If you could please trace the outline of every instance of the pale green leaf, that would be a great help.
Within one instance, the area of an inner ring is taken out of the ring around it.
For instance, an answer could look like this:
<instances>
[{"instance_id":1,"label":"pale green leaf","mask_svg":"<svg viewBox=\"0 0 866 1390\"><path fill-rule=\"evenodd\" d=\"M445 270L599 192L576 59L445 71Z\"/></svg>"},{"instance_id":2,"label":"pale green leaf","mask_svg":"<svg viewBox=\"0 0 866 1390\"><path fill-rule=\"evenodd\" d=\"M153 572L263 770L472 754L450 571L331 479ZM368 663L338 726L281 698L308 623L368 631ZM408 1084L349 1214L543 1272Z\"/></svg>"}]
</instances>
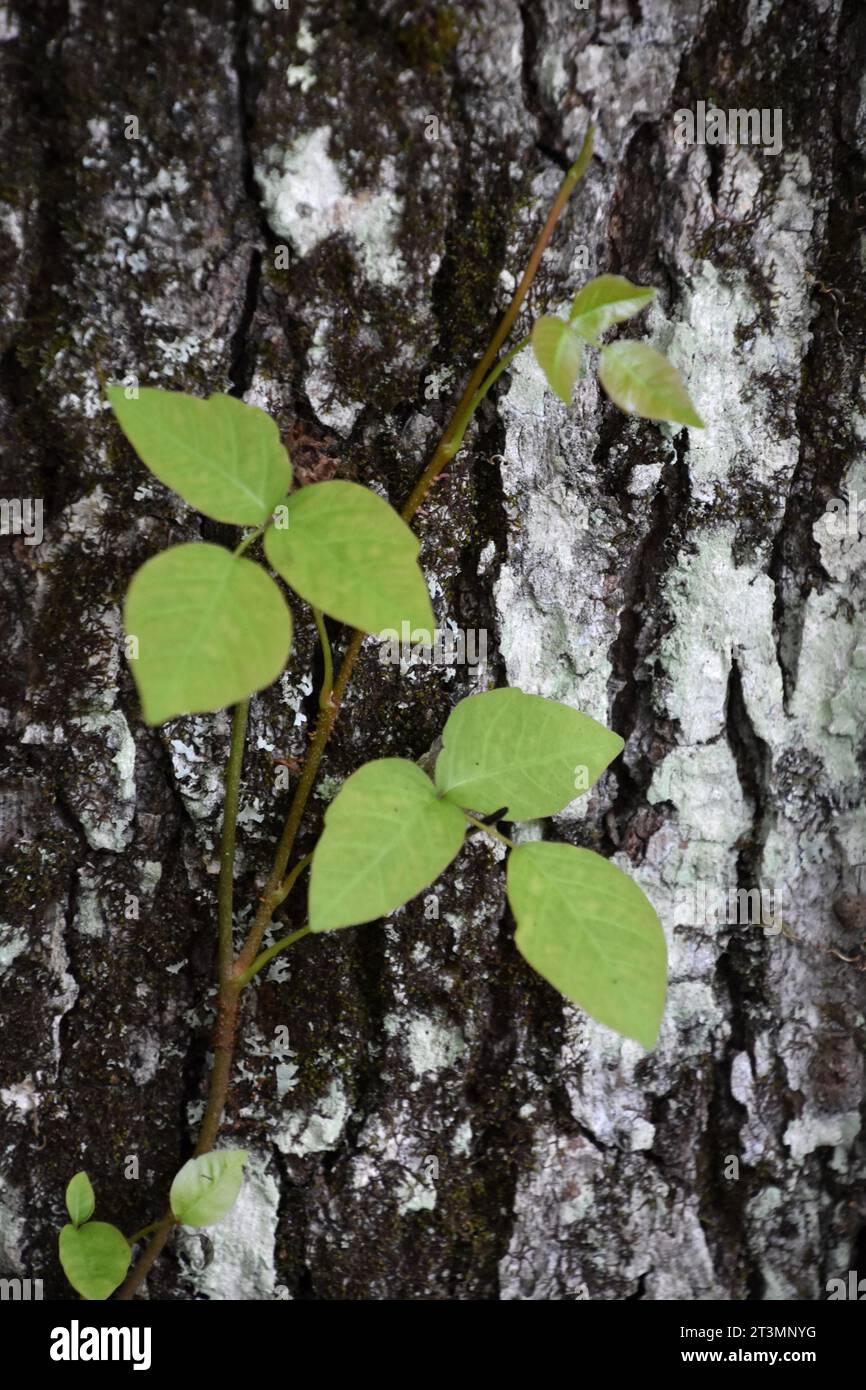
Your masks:
<instances>
[{"instance_id":1,"label":"pale green leaf","mask_svg":"<svg viewBox=\"0 0 866 1390\"><path fill-rule=\"evenodd\" d=\"M285 599L272 578L261 567L214 544L192 543L172 548L147 561L134 575L127 594L124 615L128 653L147 723L158 724L177 715L213 711L232 705L273 682L285 667L291 643L292 621Z\"/></svg>"},{"instance_id":2,"label":"pale green leaf","mask_svg":"<svg viewBox=\"0 0 866 1390\"><path fill-rule=\"evenodd\" d=\"M383 916L410 900L439 876L460 851L467 823L457 807L437 798L432 782L417 765L404 759L388 758L369 762L348 778L325 814L324 830L314 852L309 893L309 918L312 931L322 931L371 921Z\"/></svg>"},{"instance_id":3,"label":"pale green leaf","mask_svg":"<svg viewBox=\"0 0 866 1390\"><path fill-rule=\"evenodd\" d=\"M200 1227L218 1224L234 1206L243 1182L243 1171L248 1155L244 1150L220 1149L191 1159L179 1170L173 1181L170 1192L170 1207L178 1222L186 1226Z\"/></svg>"},{"instance_id":4,"label":"pale green leaf","mask_svg":"<svg viewBox=\"0 0 866 1390\"><path fill-rule=\"evenodd\" d=\"M527 820L553 815L590 787L623 748L623 739L593 719L565 705L512 688L493 690L463 699L452 712L443 731L443 746L435 767L435 785L449 800L486 816L506 806L508 820Z\"/></svg>"},{"instance_id":5,"label":"pale green leaf","mask_svg":"<svg viewBox=\"0 0 866 1390\"><path fill-rule=\"evenodd\" d=\"M434 620L426 583L417 561L419 542L394 509L369 488L338 480L303 487L289 498L283 525L270 526L265 536L265 551L270 564L303 599L341 622L375 635L389 628L400 634L404 621L411 631L421 630L433 640Z\"/></svg>"},{"instance_id":6,"label":"pale green leaf","mask_svg":"<svg viewBox=\"0 0 866 1390\"><path fill-rule=\"evenodd\" d=\"M635 882L612 863L592 851L563 844L539 841L520 846L508 856L507 893L517 926L515 942L529 964L550 983L599 1022L651 1049L656 1043L664 1007L667 969L664 934L652 905Z\"/></svg>"},{"instance_id":7,"label":"pale green leaf","mask_svg":"<svg viewBox=\"0 0 866 1390\"><path fill-rule=\"evenodd\" d=\"M663 420L703 428L703 422L693 405L680 375L666 358L645 343L626 340L607 345L601 352L599 378L604 389L613 402L623 410L653 420Z\"/></svg>"},{"instance_id":8,"label":"pale green leaf","mask_svg":"<svg viewBox=\"0 0 866 1390\"><path fill-rule=\"evenodd\" d=\"M204 400L184 393L140 387L137 398L127 399L123 387L115 386L108 389L108 396L122 430L150 471L200 512L219 521L246 526L262 526L289 489L293 474L275 422L263 411L226 395L215 394Z\"/></svg>"},{"instance_id":9,"label":"pale green leaf","mask_svg":"<svg viewBox=\"0 0 866 1390\"><path fill-rule=\"evenodd\" d=\"M74 1226L78 1227L89 1221L95 1208L95 1197L92 1185L86 1172L82 1171L76 1174L70 1181L67 1187L65 1196L67 1211Z\"/></svg>"},{"instance_id":10,"label":"pale green leaf","mask_svg":"<svg viewBox=\"0 0 866 1390\"><path fill-rule=\"evenodd\" d=\"M89 1221L81 1226L65 1225L59 1235L59 1258L66 1277L76 1291L89 1301L102 1301L107 1299L124 1280L130 1263L131 1249L121 1231L109 1223Z\"/></svg>"},{"instance_id":11,"label":"pale green leaf","mask_svg":"<svg viewBox=\"0 0 866 1390\"><path fill-rule=\"evenodd\" d=\"M655 289L636 286L623 277L612 275L602 275L591 280L576 296L570 312L569 321L573 329L585 339L595 344L603 333L612 326L626 320L644 308L655 295Z\"/></svg>"},{"instance_id":12,"label":"pale green leaf","mask_svg":"<svg viewBox=\"0 0 866 1390\"><path fill-rule=\"evenodd\" d=\"M536 358L544 373L551 388L567 406L571 404L573 388L582 373L583 363L583 344L577 334L562 320L554 316L543 316L534 323L531 334L531 343Z\"/></svg>"}]
</instances>

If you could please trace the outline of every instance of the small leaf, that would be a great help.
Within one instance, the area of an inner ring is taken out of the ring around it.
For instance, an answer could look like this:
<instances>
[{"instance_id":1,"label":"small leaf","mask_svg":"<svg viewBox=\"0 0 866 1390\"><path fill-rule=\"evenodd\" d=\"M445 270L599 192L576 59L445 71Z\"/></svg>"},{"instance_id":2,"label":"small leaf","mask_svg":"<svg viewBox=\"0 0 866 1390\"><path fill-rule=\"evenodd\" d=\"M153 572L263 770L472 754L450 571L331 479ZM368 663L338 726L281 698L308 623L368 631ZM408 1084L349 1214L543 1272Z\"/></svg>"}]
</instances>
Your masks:
<instances>
[{"instance_id":1,"label":"small leaf","mask_svg":"<svg viewBox=\"0 0 866 1390\"><path fill-rule=\"evenodd\" d=\"M663 1013L666 987L666 949L663 931L652 905L635 882L612 863L591 851L567 845L540 841L520 846L508 856L507 895L517 924L515 942L529 964L550 983L599 1022L651 1049L655 1045Z\"/></svg>"},{"instance_id":2,"label":"small leaf","mask_svg":"<svg viewBox=\"0 0 866 1390\"><path fill-rule=\"evenodd\" d=\"M291 486L292 470L275 422L263 411L226 395L215 394L204 400L183 393L150 388L140 388L136 399L127 399L123 387L115 386L108 389L108 396L122 430L150 471L200 512L219 521L254 527L262 526Z\"/></svg>"},{"instance_id":3,"label":"small leaf","mask_svg":"<svg viewBox=\"0 0 866 1390\"><path fill-rule=\"evenodd\" d=\"M624 746L621 738L590 717L563 704L511 688L493 690L464 699L453 710L443 730L443 746L435 766L435 784L448 800L486 815L506 806L508 820L525 820L554 815L592 785Z\"/></svg>"},{"instance_id":4,"label":"small leaf","mask_svg":"<svg viewBox=\"0 0 866 1390\"><path fill-rule=\"evenodd\" d=\"M644 343L626 340L607 345L601 352L599 378L604 389L613 402L623 410L653 420L662 420L703 428L703 422L693 405L680 375L665 357Z\"/></svg>"},{"instance_id":5,"label":"small leaf","mask_svg":"<svg viewBox=\"0 0 866 1390\"><path fill-rule=\"evenodd\" d=\"M205 543L190 543L170 549L147 561L132 578L126 599L124 619L131 665L147 723L158 724L177 715L220 710L271 684L284 668L291 644L292 620L283 595L271 577L256 564L221 547Z\"/></svg>"},{"instance_id":6,"label":"small leaf","mask_svg":"<svg viewBox=\"0 0 866 1390\"><path fill-rule=\"evenodd\" d=\"M213 1151L191 1159L181 1168L175 1177L170 1190L170 1207L178 1222L184 1225L199 1227L216 1224L224 1218L234 1206L243 1182L243 1171L248 1155L246 1151L227 1149Z\"/></svg>"},{"instance_id":7,"label":"small leaf","mask_svg":"<svg viewBox=\"0 0 866 1390\"><path fill-rule=\"evenodd\" d=\"M348 778L325 814L325 827L314 853L309 894L309 917L312 930L318 932L370 921L383 916L410 900L439 876L458 853L463 842L467 822L457 807L437 798L432 782L418 766L408 760L388 758L367 763Z\"/></svg>"},{"instance_id":8,"label":"small leaf","mask_svg":"<svg viewBox=\"0 0 866 1390\"><path fill-rule=\"evenodd\" d=\"M124 1280L130 1263L131 1249L121 1231L109 1223L89 1221L79 1227L67 1224L62 1228L59 1238L59 1258L65 1274L70 1283L84 1299L92 1301L105 1301Z\"/></svg>"},{"instance_id":9,"label":"small leaf","mask_svg":"<svg viewBox=\"0 0 866 1390\"><path fill-rule=\"evenodd\" d=\"M531 335L531 342L536 359L544 372L549 385L567 407L571 404L573 388L582 373L583 361L583 346L580 338L564 321L554 316L543 316L534 323Z\"/></svg>"},{"instance_id":10,"label":"small leaf","mask_svg":"<svg viewBox=\"0 0 866 1390\"><path fill-rule=\"evenodd\" d=\"M644 308L655 295L655 289L636 286L623 277L612 275L602 275L591 280L576 296L570 312L569 321L573 329L585 339L596 345L599 338L608 328L629 318Z\"/></svg>"},{"instance_id":11,"label":"small leaf","mask_svg":"<svg viewBox=\"0 0 866 1390\"><path fill-rule=\"evenodd\" d=\"M95 1197L92 1185L86 1172L81 1171L72 1178L67 1187L65 1196L67 1211L74 1226L79 1227L90 1220L95 1207Z\"/></svg>"},{"instance_id":12,"label":"small leaf","mask_svg":"<svg viewBox=\"0 0 866 1390\"><path fill-rule=\"evenodd\" d=\"M375 635L390 628L399 632L405 621L411 630L424 630L432 639L434 620L426 583L417 561L419 542L394 509L369 488L340 480L306 486L289 497L285 526L271 526L265 534L265 551L270 564L303 599L341 622Z\"/></svg>"}]
</instances>

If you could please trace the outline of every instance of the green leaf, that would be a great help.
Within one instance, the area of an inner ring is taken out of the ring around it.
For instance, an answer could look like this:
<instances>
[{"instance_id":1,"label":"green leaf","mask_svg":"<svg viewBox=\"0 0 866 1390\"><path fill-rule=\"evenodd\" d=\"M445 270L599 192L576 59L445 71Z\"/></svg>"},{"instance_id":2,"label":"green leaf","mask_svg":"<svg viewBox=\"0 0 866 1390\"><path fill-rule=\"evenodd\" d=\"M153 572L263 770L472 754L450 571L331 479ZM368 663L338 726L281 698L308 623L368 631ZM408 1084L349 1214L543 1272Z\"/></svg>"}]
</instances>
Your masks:
<instances>
[{"instance_id":1,"label":"green leaf","mask_svg":"<svg viewBox=\"0 0 866 1390\"><path fill-rule=\"evenodd\" d=\"M624 340L603 347L598 376L604 389L613 402L623 410L653 420L662 420L703 428L703 422L693 405L680 375L665 357L644 343Z\"/></svg>"},{"instance_id":2,"label":"green leaf","mask_svg":"<svg viewBox=\"0 0 866 1390\"><path fill-rule=\"evenodd\" d=\"M571 404L573 388L582 373L583 361L583 347L580 337L562 320L554 316L543 316L534 323L531 334L531 341L534 354L546 377L549 385L567 407Z\"/></svg>"},{"instance_id":3,"label":"green leaf","mask_svg":"<svg viewBox=\"0 0 866 1390\"><path fill-rule=\"evenodd\" d=\"M216 1224L226 1216L234 1205L243 1183L243 1171L248 1155L244 1150L221 1149L190 1159L175 1176L170 1192L171 1209L177 1221L184 1225L199 1227Z\"/></svg>"},{"instance_id":4,"label":"green leaf","mask_svg":"<svg viewBox=\"0 0 866 1390\"><path fill-rule=\"evenodd\" d=\"M418 766L408 760L388 758L367 763L348 778L325 814L325 828L314 852L309 893L309 917L311 929L317 932L371 921L383 916L410 900L439 876L458 853L463 842L467 822L457 807L437 798L432 782Z\"/></svg>"},{"instance_id":5,"label":"green leaf","mask_svg":"<svg viewBox=\"0 0 866 1390\"><path fill-rule=\"evenodd\" d=\"M612 275L603 275L595 278L582 288L573 301L569 319L572 327L580 336L594 344L608 328L629 318L644 308L655 295L655 289L636 286L623 277Z\"/></svg>"},{"instance_id":6,"label":"green leaf","mask_svg":"<svg viewBox=\"0 0 866 1390\"><path fill-rule=\"evenodd\" d=\"M183 393L140 387L137 399L127 399L123 387L110 387L107 394L122 430L150 471L200 512L219 521L245 526L262 526L289 489L292 477L290 462L275 422L263 411L226 395L215 394L204 400Z\"/></svg>"},{"instance_id":7,"label":"green leaf","mask_svg":"<svg viewBox=\"0 0 866 1390\"><path fill-rule=\"evenodd\" d=\"M72 1178L67 1187L65 1196L67 1211L74 1226L79 1227L90 1220L95 1207L95 1197L92 1185L86 1172L81 1171Z\"/></svg>"},{"instance_id":8,"label":"green leaf","mask_svg":"<svg viewBox=\"0 0 866 1390\"><path fill-rule=\"evenodd\" d=\"M85 1300L104 1301L124 1281L130 1262L131 1249L121 1231L109 1223L89 1221L79 1227L67 1224L62 1228L59 1238L59 1258L65 1274L70 1283Z\"/></svg>"},{"instance_id":9,"label":"green leaf","mask_svg":"<svg viewBox=\"0 0 866 1390\"><path fill-rule=\"evenodd\" d=\"M655 911L639 886L616 866L590 850L549 842L535 842L517 847L508 857L507 894L517 925L515 942L528 963L558 990L601 1023L651 1049L656 1042L664 1008L667 966L664 935Z\"/></svg>"},{"instance_id":10,"label":"green leaf","mask_svg":"<svg viewBox=\"0 0 866 1390\"><path fill-rule=\"evenodd\" d=\"M594 783L623 747L623 740L595 720L563 704L511 688L493 690L463 699L453 710L443 730L443 747L435 766L435 785L450 801L486 815L507 806L507 820L528 820L556 814Z\"/></svg>"},{"instance_id":11,"label":"green leaf","mask_svg":"<svg viewBox=\"0 0 866 1390\"><path fill-rule=\"evenodd\" d=\"M389 628L400 632L405 621L411 630L423 630L433 641L434 619L426 584L417 560L419 542L397 513L379 496L367 488L345 481L332 481L303 487L288 499L284 526L271 526L265 534L265 552L271 565L301 597L337 620L375 635Z\"/></svg>"},{"instance_id":12,"label":"green leaf","mask_svg":"<svg viewBox=\"0 0 866 1390\"><path fill-rule=\"evenodd\" d=\"M170 549L147 561L132 578L123 612L128 652L147 723L158 724L177 715L218 710L235 703L273 682L284 668L291 645L292 619L283 595L270 576L257 565L218 546L204 543L190 543Z\"/></svg>"}]
</instances>

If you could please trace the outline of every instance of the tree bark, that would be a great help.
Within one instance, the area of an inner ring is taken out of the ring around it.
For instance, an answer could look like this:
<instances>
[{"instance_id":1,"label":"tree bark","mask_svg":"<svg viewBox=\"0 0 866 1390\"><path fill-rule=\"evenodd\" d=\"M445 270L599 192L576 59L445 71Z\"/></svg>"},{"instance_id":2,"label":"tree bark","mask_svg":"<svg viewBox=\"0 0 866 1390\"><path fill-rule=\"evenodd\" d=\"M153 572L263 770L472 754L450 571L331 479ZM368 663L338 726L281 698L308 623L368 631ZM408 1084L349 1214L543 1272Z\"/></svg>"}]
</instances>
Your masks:
<instances>
[{"instance_id":1,"label":"tree bark","mask_svg":"<svg viewBox=\"0 0 866 1390\"><path fill-rule=\"evenodd\" d=\"M2 498L42 500L45 537L3 536L0 970L2 974L0 1272L44 1279L46 1298L68 1296L55 1251L67 1179L84 1167L97 1188L97 1215L131 1233L159 1216L203 1110L216 974L216 883L227 714L144 727L124 654L120 608L133 570L167 544L235 535L197 516L144 471L103 404L106 381L235 394L274 413L302 475L354 478L402 505L501 312L590 118L597 122L596 160L561 222L518 327L564 307L589 275L616 272L659 292L635 328L680 366L707 430L678 432L617 413L588 371L567 411L525 353L501 379L417 523L439 623L487 635L488 666L384 666L368 640L297 847L308 853L338 782L371 757L425 755L459 697L498 682L565 701L616 728L627 750L594 791L552 822L519 831L597 848L636 876L663 920L671 956L669 1001L660 1046L650 1055L594 1024L533 974L514 948L498 848L474 841L437 886L383 923L301 940L247 990L224 1141L250 1150L249 1176L232 1217L209 1232L180 1232L147 1280L152 1299L823 1299L827 1280L863 1263L866 820L863 809L864 553L855 507L866 494L862 368L866 14L856 0L649 0L293 3L15 0L0 7L0 198ZM302 758L316 711L317 640L309 611L295 604L296 642L286 675L252 703L239 826L237 933L249 920L290 800L275 760ZM676 144L674 112L701 102L782 113L782 146ZM761 887L778 899L766 925L712 921L715 904ZM303 891L293 896L282 932L303 925Z\"/></svg>"}]
</instances>

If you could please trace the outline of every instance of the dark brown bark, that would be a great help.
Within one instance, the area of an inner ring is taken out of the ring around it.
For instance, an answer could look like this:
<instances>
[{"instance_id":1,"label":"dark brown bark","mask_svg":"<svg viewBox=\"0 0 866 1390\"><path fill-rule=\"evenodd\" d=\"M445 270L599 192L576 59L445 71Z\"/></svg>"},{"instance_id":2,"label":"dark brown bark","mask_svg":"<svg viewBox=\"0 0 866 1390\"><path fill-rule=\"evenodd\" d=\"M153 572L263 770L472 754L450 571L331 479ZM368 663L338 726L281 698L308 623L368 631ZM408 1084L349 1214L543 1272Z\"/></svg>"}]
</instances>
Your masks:
<instances>
[{"instance_id":1,"label":"dark brown bark","mask_svg":"<svg viewBox=\"0 0 866 1390\"><path fill-rule=\"evenodd\" d=\"M386 923L302 940L247 993L224 1140L251 1150L251 1172L235 1217L211 1233L176 1234L149 1280L150 1297L571 1299L584 1283L593 1298L823 1298L827 1279L855 1267L864 1223L862 895L866 888L863 800L864 542L826 531L827 502L866 494L862 457L864 17L857 3L538 3L425 4L115 3L19 0L0 9L0 274L0 496L44 501L44 541L0 537L2 970L0 1273L43 1278L47 1297L66 1295L55 1247L67 1178L83 1166L97 1187L97 1215L131 1232L157 1217L201 1118L216 972L218 843L227 715L144 727L124 657L119 612L130 575L156 549L191 538L233 541L231 529L202 521L146 475L101 405L101 383L125 378L200 393L228 389L272 410L284 433L305 431L304 462L371 485L402 506L506 301L590 117L598 123L597 161L558 229L530 301L534 313L560 308L590 274L609 270L658 288L658 304L636 327L678 360L709 428L675 436L615 413L588 376L566 413L522 359L487 400L461 454L417 520L440 621L488 633L489 677L567 701L610 723L628 743L580 817L563 815L543 832L620 856L655 902L671 943L671 998L661 1046L649 1057L590 1024L531 973L514 949L497 854L476 843L433 891ZM366 643L297 846L311 850L336 781L373 756L426 754L457 698L478 687L472 670L385 667ZM303 757L316 711L315 627L299 605L289 673L252 705L241 802L236 920L249 923L291 795L275 786L275 760ZM783 148L676 147L673 113L701 102L783 112ZM707 925L682 910L682 892L725 891L783 885L786 933ZM303 892L292 900L285 931L303 923Z\"/></svg>"}]
</instances>

